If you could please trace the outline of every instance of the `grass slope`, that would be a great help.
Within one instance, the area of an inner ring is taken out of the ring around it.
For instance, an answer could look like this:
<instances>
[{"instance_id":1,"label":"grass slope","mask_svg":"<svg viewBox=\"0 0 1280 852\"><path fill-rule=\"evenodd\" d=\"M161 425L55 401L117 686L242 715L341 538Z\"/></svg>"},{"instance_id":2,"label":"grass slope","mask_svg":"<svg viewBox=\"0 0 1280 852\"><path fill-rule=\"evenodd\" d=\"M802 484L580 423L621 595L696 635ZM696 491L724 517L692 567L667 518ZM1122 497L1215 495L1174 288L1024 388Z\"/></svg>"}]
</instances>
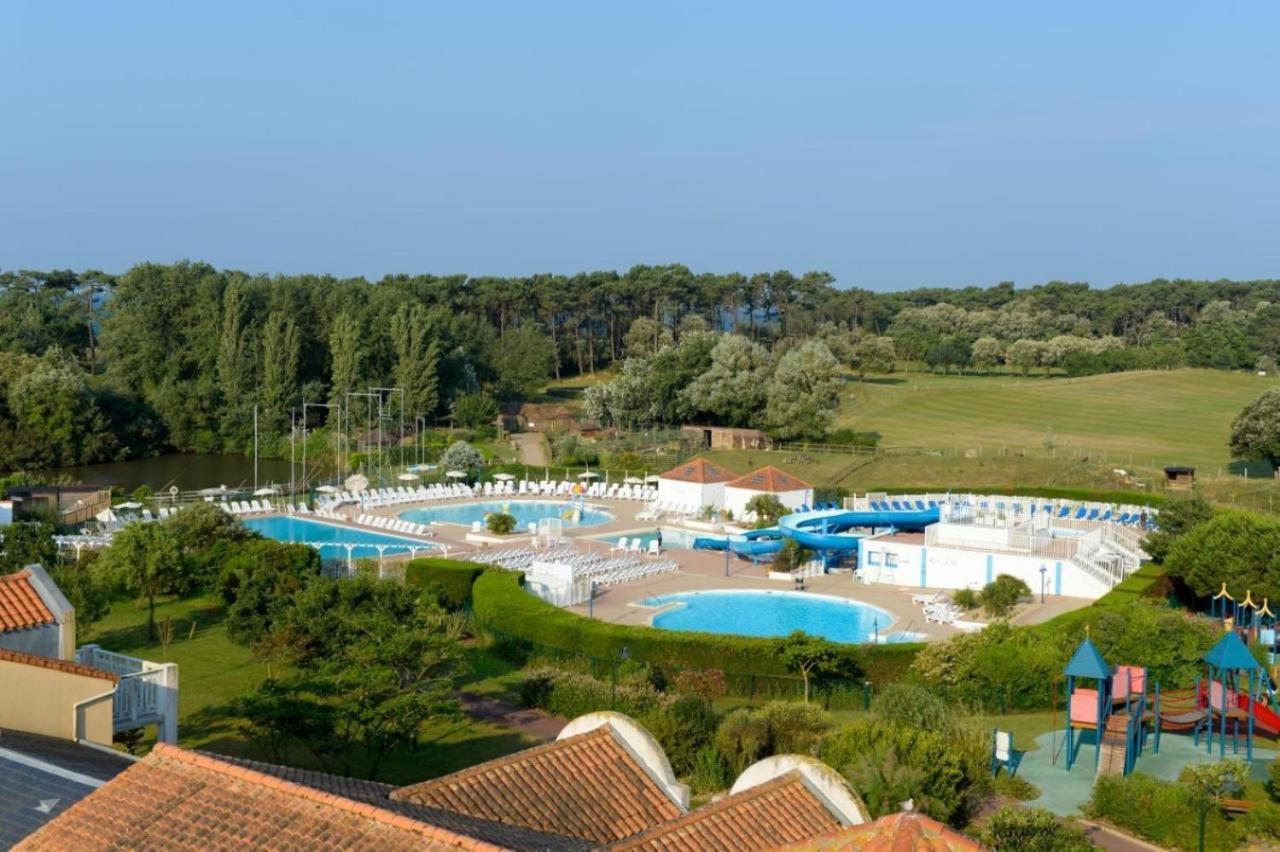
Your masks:
<instances>
[{"instance_id":1,"label":"grass slope","mask_svg":"<svg viewBox=\"0 0 1280 852\"><path fill-rule=\"evenodd\" d=\"M985 455L1009 446L1044 455L1046 436L1051 429L1059 455L1077 448L1104 454L1116 466L1196 465L1207 474L1231 462L1227 444L1231 421L1246 404L1276 382L1272 379L1245 374L1202 370L1123 372L1075 379L1007 376L941 376L924 373L903 375L849 385L836 425L882 433L882 445L944 449L982 447Z\"/></svg>"}]
</instances>

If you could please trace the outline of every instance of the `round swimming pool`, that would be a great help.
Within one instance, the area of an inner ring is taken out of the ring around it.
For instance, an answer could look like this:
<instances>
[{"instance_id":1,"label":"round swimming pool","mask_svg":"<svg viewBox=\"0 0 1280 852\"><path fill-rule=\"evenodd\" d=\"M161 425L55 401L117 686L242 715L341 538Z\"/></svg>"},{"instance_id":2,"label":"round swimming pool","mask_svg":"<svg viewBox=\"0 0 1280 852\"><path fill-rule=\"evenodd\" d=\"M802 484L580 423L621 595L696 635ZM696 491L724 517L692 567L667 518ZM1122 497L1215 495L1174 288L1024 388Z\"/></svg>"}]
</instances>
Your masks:
<instances>
[{"instance_id":1,"label":"round swimming pool","mask_svg":"<svg viewBox=\"0 0 1280 852\"><path fill-rule=\"evenodd\" d=\"M613 520L613 515L600 509L585 508L577 521L569 517L574 507L566 500L509 500L490 500L486 501L434 506L411 509L399 514L402 519L419 523L439 522L469 526L476 521L483 522L486 515L497 512L504 512L515 517L519 529L523 530L529 524L545 518L562 518L565 527L587 527L603 524Z\"/></svg>"},{"instance_id":2,"label":"round swimming pool","mask_svg":"<svg viewBox=\"0 0 1280 852\"><path fill-rule=\"evenodd\" d=\"M887 611L864 603L804 592L740 590L713 590L672 594L648 599L642 602L645 606L677 605L653 616L652 623L655 628L763 637L783 636L797 630L843 643L860 643L874 641L877 631L883 634L894 620Z\"/></svg>"}]
</instances>

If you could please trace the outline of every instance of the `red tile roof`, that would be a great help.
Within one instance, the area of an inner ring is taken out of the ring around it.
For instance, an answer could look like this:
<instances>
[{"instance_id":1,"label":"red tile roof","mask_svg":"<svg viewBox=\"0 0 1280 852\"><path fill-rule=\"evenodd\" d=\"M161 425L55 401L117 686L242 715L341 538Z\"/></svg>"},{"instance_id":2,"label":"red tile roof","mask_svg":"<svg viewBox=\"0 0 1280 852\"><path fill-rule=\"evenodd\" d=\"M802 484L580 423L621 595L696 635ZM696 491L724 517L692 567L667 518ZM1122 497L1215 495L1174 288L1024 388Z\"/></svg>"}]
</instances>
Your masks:
<instances>
[{"instance_id":1,"label":"red tile roof","mask_svg":"<svg viewBox=\"0 0 1280 852\"><path fill-rule=\"evenodd\" d=\"M391 798L544 832L602 843L615 842L682 815L684 810L674 802L606 725L587 732L478 765L451 775L399 789Z\"/></svg>"},{"instance_id":2,"label":"red tile roof","mask_svg":"<svg viewBox=\"0 0 1280 852\"><path fill-rule=\"evenodd\" d=\"M32 573L28 568L14 573L0 576L0 633L30 628L55 623L55 617L41 598L31 580Z\"/></svg>"},{"instance_id":3,"label":"red tile roof","mask_svg":"<svg viewBox=\"0 0 1280 852\"><path fill-rule=\"evenodd\" d=\"M711 484L731 481L737 475L703 458L698 457L675 467L659 476L663 479L703 484Z\"/></svg>"},{"instance_id":4,"label":"red tile roof","mask_svg":"<svg viewBox=\"0 0 1280 852\"><path fill-rule=\"evenodd\" d=\"M115 674L86 665L44 656L0 648L0 661L36 666L88 677L92 677L117 682L119 678Z\"/></svg>"},{"instance_id":5,"label":"red tile roof","mask_svg":"<svg viewBox=\"0 0 1280 852\"><path fill-rule=\"evenodd\" d=\"M977 852L983 848L979 843L921 814L904 812L886 816L872 823L845 828L784 847L791 852L888 852Z\"/></svg>"},{"instance_id":6,"label":"red tile roof","mask_svg":"<svg viewBox=\"0 0 1280 852\"><path fill-rule=\"evenodd\" d=\"M630 850L686 850L693 852L709 849L733 850L739 852L773 849L784 844L802 840L840 828L842 823L810 789L799 772L793 770L775 779L730 796L646 831L610 848Z\"/></svg>"},{"instance_id":7,"label":"red tile roof","mask_svg":"<svg viewBox=\"0 0 1280 852\"><path fill-rule=\"evenodd\" d=\"M355 850L404 850L497 849L501 848L362 802L354 801L187 750L160 744L147 756L62 813L15 847L20 850L161 849L184 848L192 849Z\"/></svg>"},{"instance_id":8,"label":"red tile roof","mask_svg":"<svg viewBox=\"0 0 1280 852\"><path fill-rule=\"evenodd\" d=\"M812 488L810 484L788 473L770 465L758 469L735 479L727 483L726 487L730 487L755 490L764 492L777 493Z\"/></svg>"}]
</instances>

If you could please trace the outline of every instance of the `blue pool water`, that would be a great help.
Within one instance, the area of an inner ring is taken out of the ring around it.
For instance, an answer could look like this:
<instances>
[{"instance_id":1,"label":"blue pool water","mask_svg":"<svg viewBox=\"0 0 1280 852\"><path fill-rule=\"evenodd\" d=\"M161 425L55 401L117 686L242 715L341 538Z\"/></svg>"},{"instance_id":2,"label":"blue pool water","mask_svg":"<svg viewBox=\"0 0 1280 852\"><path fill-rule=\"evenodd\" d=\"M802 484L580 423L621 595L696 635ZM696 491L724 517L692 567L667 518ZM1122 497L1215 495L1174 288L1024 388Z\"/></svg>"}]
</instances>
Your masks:
<instances>
[{"instance_id":1,"label":"blue pool water","mask_svg":"<svg viewBox=\"0 0 1280 852\"><path fill-rule=\"evenodd\" d=\"M522 500L495 500L424 507L407 510L398 516L402 519L419 523L441 522L468 526L477 521L483 522L486 515L497 512L505 512L515 517L519 529L524 530L528 524L546 518L562 518L566 527L589 527L609 522L614 519L613 515L601 510L588 508L584 510L581 519L576 523L563 517L570 507L568 501L561 499L538 501Z\"/></svg>"},{"instance_id":2,"label":"blue pool water","mask_svg":"<svg viewBox=\"0 0 1280 852\"><path fill-rule=\"evenodd\" d=\"M860 643L872 641L878 624L880 631L885 631L894 620L888 612L867 604L803 592L728 590L671 594L644 600L645 606L659 606L675 603L680 605L656 615L651 624L659 629L680 630L763 637L783 636L797 630L843 643Z\"/></svg>"},{"instance_id":3,"label":"blue pool water","mask_svg":"<svg viewBox=\"0 0 1280 852\"><path fill-rule=\"evenodd\" d=\"M242 519L245 526L268 538L288 542L305 542L319 547L323 559L347 558L347 549L340 544L358 544L352 551L353 558L375 558L380 555L375 545L386 545L386 555L408 553L410 547L428 548L434 545L420 541L366 530L291 516L273 516L269 517L254 517Z\"/></svg>"}]
</instances>

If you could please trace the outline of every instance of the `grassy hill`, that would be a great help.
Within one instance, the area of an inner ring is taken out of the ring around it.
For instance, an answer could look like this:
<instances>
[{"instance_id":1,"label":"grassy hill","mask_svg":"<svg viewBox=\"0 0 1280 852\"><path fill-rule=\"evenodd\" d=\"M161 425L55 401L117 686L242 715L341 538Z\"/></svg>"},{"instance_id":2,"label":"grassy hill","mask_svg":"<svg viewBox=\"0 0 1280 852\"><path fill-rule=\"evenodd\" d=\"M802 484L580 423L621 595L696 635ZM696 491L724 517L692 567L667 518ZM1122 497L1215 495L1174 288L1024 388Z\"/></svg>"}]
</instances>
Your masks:
<instances>
[{"instance_id":1,"label":"grassy hill","mask_svg":"<svg viewBox=\"0 0 1280 852\"><path fill-rule=\"evenodd\" d=\"M1091 453L1097 461L1120 467L1157 467L1169 464L1191 464L1208 476L1232 462L1227 444L1231 421L1245 404L1274 384L1276 380L1246 374L1201 370L1180 370L1107 374L1076 379L1002 376L940 376L916 372L850 385L838 418L838 425L880 433L885 447L917 447L961 451L980 448L984 456L1025 450L1028 455L1046 456L1046 437L1050 435L1059 457Z\"/></svg>"}]
</instances>

